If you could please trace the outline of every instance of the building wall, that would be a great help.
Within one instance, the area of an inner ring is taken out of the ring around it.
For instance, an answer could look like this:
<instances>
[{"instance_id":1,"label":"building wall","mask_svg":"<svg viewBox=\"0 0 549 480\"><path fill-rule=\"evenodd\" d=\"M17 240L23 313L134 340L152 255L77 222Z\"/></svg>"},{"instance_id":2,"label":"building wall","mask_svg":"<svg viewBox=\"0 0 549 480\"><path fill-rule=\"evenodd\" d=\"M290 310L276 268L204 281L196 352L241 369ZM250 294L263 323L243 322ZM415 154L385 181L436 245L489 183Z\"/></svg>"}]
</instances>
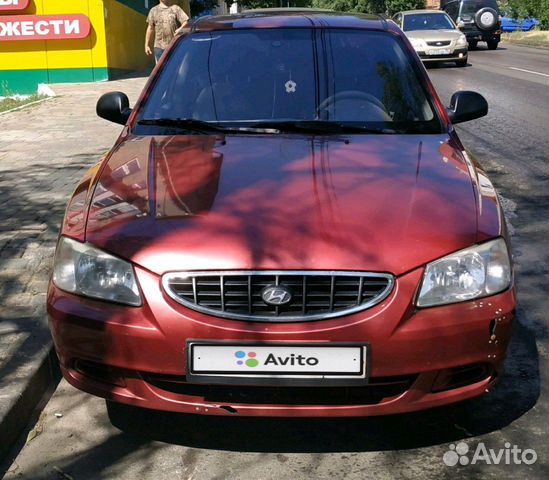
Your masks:
<instances>
[{"instance_id":1,"label":"building wall","mask_svg":"<svg viewBox=\"0 0 549 480\"><path fill-rule=\"evenodd\" d=\"M105 32L107 40L107 56L109 68L114 71L133 70L141 70L152 64L152 59L144 55L144 42L146 27L146 17L148 10L144 1L118 0L104 0L105 14Z\"/></svg>"},{"instance_id":2,"label":"building wall","mask_svg":"<svg viewBox=\"0 0 549 480\"><path fill-rule=\"evenodd\" d=\"M121 71L129 71L142 70L153 64L152 58L144 55L144 42L147 25L146 20L149 11L154 5L158 4L158 0L103 0L105 5L105 28L108 64L110 72L115 74ZM186 13L190 16L190 5L189 0L176 0Z\"/></svg>"},{"instance_id":3,"label":"building wall","mask_svg":"<svg viewBox=\"0 0 549 480\"><path fill-rule=\"evenodd\" d=\"M26 94L35 92L39 83L88 82L106 80L123 71L141 70L153 64L153 60L144 54L144 39L146 27L146 16L151 7L158 4L158 0L30 0L28 7L22 11L1 11L0 17L28 15L79 14L87 16L91 23L90 35L83 39L57 40L18 40L0 41L0 96L12 93ZM177 1L188 13L190 10L188 0Z\"/></svg>"},{"instance_id":4,"label":"building wall","mask_svg":"<svg viewBox=\"0 0 549 480\"><path fill-rule=\"evenodd\" d=\"M426 3L426 7L432 9L439 9L440 7L440 0L427 0Z\"/></svg>"},{"instance_id":5,"label":"building wall","mask_svg":"<svg viewBox=\"0 0 549 480\"><path fill-rule=\"evenodd\" d=\"M0 95L7 92L22 93L34 92L38 83L54 83L58 81L90 81L106 79L108 75L103 18L103 0L31 0L27 8L20 12L7 12L1 15L40 15L74 13L81 13L89 17L92 27L90 35L85 39L58 40L4 41L0 42Z\"/></svg>"}]
</instances>

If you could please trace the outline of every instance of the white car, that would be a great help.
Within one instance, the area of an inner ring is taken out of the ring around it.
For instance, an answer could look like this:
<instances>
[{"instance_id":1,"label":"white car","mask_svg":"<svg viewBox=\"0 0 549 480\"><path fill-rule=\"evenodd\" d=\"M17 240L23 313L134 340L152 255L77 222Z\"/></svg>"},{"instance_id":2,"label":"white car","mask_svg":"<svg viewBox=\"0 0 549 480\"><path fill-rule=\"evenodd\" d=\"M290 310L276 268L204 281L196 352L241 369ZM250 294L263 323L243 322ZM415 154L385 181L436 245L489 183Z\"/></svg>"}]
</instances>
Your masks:
<instances>
[{"instance_id":1,"label":"white car","mask_svg":"<svg viewBox=\"0 0 549 480\"><path fill-rule=\"evenodd\" d=\"M467 66L468 46L466 36L458 30L452 19L444 11L430 10L415 10L396 13L392 20L403 30L423 62L454 62L459 67Z\"/></svg>"}]
</instances>

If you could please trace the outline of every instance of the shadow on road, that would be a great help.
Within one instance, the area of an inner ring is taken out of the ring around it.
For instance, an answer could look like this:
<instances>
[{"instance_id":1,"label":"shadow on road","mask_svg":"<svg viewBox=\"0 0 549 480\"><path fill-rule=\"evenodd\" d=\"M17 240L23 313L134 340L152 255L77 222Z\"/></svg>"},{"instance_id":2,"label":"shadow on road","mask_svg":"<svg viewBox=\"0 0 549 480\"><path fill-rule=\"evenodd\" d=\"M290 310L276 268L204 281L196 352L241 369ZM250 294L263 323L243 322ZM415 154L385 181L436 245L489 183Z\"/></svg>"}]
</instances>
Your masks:
<instances>
[{"instance_id":1,"label":"shadow on road","mask_svg":"<svg viewBox=\"0 0 549 480\"><path fill-rule=\"evenodd\" d=\"M470 51L481 52L492 52L495 50L490 50L487 46L486 44L479 44L476 48L472 49L468 50ZM498 46L496 50L497 51L504 51L508 49L499 45Z\"/></svg>"},{"instance_id":2,"label":"shadow on road","mask_svg":"<svg viewBox=\"0 0 549 480\"><path fill-rule=\"evenodd\" d=\"M110 79L111 81L116 80L121 80L135 78L144 78L149 77L153 67L142 69L144 70L134 71L126 71L114 72Z\"/></svg>"},{"instance_id":3,"label":"shadow on road","mask_svg":"<svg viewBox=\"0 0 549 480\"><path fill-rule=\"evenodd\" d=\"M456 64L455 62L447 61L448 62L443 61L442 62L426 63L424 64L427 70L446 69L457 69L468 68L472 66L471 63L467 63L466 67L461 67Z\"/></svg>"}]
</instances>

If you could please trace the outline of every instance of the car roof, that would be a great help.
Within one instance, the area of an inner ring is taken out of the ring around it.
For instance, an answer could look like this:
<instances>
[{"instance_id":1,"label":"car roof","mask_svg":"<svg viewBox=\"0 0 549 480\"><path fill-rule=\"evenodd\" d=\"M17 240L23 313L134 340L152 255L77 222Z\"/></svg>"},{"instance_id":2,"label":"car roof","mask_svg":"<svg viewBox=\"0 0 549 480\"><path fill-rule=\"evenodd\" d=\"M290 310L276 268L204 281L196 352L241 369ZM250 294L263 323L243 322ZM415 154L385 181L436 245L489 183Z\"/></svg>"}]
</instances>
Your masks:
<instances>
[{"instance_id":1,"label":"car roof","mask_svg":"<svg viewBox=\"0 0 549 480\"><path fill-rule=\"evenodd\" d=\"M329 12L334 13L334 10L328 9L315 8L299 7L272 7L270 8L265 8L249 9L241 11L240 13L276 13L294 12L309 13L324 13Z\"/></svg>"},{"instance_id":2,"label":"car roof","mask_svg":"<svg viewBox=\"0 0 549 480\"><path fill-rule=\"evenodd\" d=\"M288 8L262 9L244 11L238 14L201 17L193 24L191 32L263 28L350 28L397 32L396 28L380 16L375 15L343 13L327 10L299 8Z\"/></svg>"},{"instance_id":3,"label":"car roof","mask_svg":"<svg viewBox=\"0 0 549 480\"><path fill-rule=\"evenodd\" d=\"M420 10L411 10L399 12L399 13L403 15L418 14L433 13L446 14L446 12L442 10L428 9L422 9Z\"/></svg>"}]
</instances>

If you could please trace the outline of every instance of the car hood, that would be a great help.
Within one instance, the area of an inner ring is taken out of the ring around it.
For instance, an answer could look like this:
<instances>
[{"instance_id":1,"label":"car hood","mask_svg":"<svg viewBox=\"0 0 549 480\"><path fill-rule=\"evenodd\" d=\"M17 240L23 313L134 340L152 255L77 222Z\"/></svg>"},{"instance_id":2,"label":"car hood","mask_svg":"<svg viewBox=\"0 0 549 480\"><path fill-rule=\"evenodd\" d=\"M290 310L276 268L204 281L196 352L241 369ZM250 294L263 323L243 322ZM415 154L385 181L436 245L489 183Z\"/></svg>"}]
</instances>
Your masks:
<instances>
[{"instance_id":1,"label":"car hood","mask_svg":"<svg viewBox=\"0 0 549 480\"><path fill-rule=\"evenodd\" d=\"M101 173L91 200L86 233L87 241L158 274L168 271L214 269L305 269L379 271L401 274L437 258L475 243L477 239L477 199L471 173L472 165L447 135L362 135L343 137L284 135L239 135L220 137L202 136L129 137L115 149Z\"/></svg>"},{"instance_id":2,"label":"car hood","mask_svg":"<svg viewBox=\"0 0 549 480\"><path fill-rule=\"evenodd\" d=\"M427 41L437 41L452 40L456 40L463 35L460 31L453 29L440 29L436 30L419 30L409 31L405 33L408 38L412 38L421 39Z\"/></svg>"}]
</instances>

